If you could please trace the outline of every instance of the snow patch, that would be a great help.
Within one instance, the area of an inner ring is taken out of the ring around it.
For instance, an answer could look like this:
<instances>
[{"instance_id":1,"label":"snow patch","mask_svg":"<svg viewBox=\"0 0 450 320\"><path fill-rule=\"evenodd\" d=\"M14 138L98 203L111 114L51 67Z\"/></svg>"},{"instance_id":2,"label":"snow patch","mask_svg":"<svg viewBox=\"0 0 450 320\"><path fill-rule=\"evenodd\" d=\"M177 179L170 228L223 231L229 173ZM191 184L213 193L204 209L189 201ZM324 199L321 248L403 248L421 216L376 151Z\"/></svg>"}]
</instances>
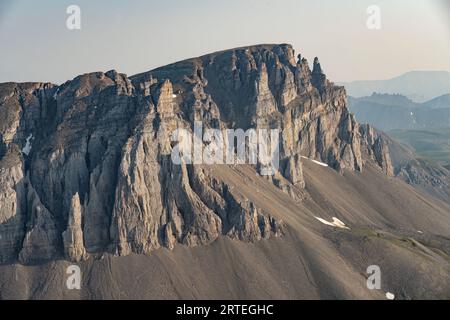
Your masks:
<instances>
[{"instance_id":1,"label":"snow patch","mask_svg":"<svg viewBox=\"0 0 450 320\"><path fill-rule=\"evenodd\" d=\"M53 99L55 99L56 101L57 97L57 96L59 92L59 88L58 87L55 93L54 92Z\"/></svg>"},{"instance_id":2,"label":"snow patch","mask_svg":"<svg viewBox=\"0 0 450 320\"><path fill-rule=\"evenodd\" d=\"M389 300L393 300L395 299L395 295L393 293L387 292L386 293L386 298Z\"/></svg>"},{"instance_id":3,"label":"snow patch","mask_svg":"<svg viewBox=\"0 0 450 320\"><path fill-rule=\"evenodd\" d=\"M328 167L328 164L322 162L316 161L318 160L313 160L311 159L312 162L325 167Z\"/></svg>"},{"instance_id":4,"label":"snow patch","mask_svg":"<svg viewBox=\"0 0 450 320\"><path fill-rule=\"evenodd\" d=\"M328 167L328 164L312 159L304 156L302 156L300 157L311 161L316 164L326 167Z\"/></svg>"},{"instance_id":5,"label":"snow patch","mask_svg":"<svg viewBox=\"0 0 450 320\"><path fill-rule=\"evenodd\" d=\"M332 222L330 222L318 217L314 217L322 223L326 225L327 225L344 229L351 229L345 225L342 221L335 217L332 218Z\"/></svg>"},{"instance_id":6,"label":"snow patch","mask_svg":"<svg viewBox=\"0 0 450 320\"><path fill-rule=\"evenodd\" d=\"M22 153L28 156L30 152L32 147L31 142L31 138L32 140L33 136L31 133L26 139L26 143L23 149L22 148Z\"/></svg>"}]
</instances>

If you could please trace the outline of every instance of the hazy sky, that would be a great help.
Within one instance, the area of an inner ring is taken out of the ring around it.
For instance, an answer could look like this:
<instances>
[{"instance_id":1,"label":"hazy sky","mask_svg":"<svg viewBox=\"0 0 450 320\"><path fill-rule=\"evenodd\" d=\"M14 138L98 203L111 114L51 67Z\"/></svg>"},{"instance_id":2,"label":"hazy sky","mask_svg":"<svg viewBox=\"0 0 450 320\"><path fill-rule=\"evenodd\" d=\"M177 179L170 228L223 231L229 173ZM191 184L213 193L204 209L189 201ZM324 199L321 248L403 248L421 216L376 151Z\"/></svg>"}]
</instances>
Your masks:
<instances>
[{"instance_id":1,"label":"hazy sky","mask_svg":"<svg viewBox=\"0 0 450 320\"><path fill-rule=\"evenodd\" d=\"M228 0L127 0L45 0L37 1L13 0L0 0L0 82L13 81L46 81L61 83L81 73L114 69L131 75L176 61L224 49L262 43L291 43L296 50L312 62L313 56L318 56L327 75L334 81L341 81L389 78L413 70L450 70L450 6L448 0ZM66 25L66 9L71 3L81 7L81 30L67 30ZM381 10L381 30L369 30L366 25L368 16L366 10L371 5L378 5Z\"/></svg>"}]
</instances>

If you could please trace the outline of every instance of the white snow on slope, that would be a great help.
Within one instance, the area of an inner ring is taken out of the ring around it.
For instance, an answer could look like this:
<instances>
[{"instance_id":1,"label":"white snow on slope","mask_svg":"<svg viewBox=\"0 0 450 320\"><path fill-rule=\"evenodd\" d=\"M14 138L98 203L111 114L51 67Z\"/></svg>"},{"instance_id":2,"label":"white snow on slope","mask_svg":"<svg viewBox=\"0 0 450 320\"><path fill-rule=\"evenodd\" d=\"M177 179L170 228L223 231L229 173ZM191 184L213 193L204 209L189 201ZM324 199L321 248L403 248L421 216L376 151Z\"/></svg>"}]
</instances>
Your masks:
<instances>
[{"instance_id":1,"label":"white snow on slope","mask_svg":"<svg viewBox=\"0 0 450 320\"><path fill-rule=\"evenodd\" d=\"M56 101L57 97L57 96L59 92L59 88L58 87L55 93L54 92L53 99L55 99Z\"/></svg>"},{"instance_id":2,"label":"white snow on slope","mask_svg":"<svg viewBox=\"0 0 450 320\"><path fill-rule=\"evenodd\" d=\"M312 162L325 167L328 167L328 164L312 159L309 158L304 156L302 156L300 157L311 161L312 161Z\"/></svg>"},{"instance_id":3,"label":"white snow on slope","mask_svg":"<svg viewBox=\"0 0 450 320\"><path fill-rule=\"evenodd\" d=\"M320 161L310 159L311 161L319 165L326 167L328 167L328 164L322 162L318 162Z\"/></svg>"},{"instance_id":4,"label":"white snow on slope","mask_svg":"<svg viewBox=\"0 0 450 320\"><path fill-rule=\"evenodd\" d=\"M395 295L393 293L387 292L386 294L386 298L389 300L393 300L395 299Z\"/></svg>"},{"instance_id":5,"label":"white snow on slope","mask_svg":"<svg viewBox=\"0 0 450 320\"><path fill-rule=\"evenodd\" d=\"M32 147L31 144L31 140L33 137L33 136L31 133L26 139L26 143L23 149L22 148L22 153L28 156L30 152Z\"/></svg>"},{"instance_id":6,"label":"white snow on slope","mask_svg":"<svg viewBox=\"0 0 450 320\"><path fill-rule=\"evenodd\" d=\"M345 225L342 221L335 217L331 218L334 220L331 222L329 222L321 218L317 217L314 217L322 223L326 225L327 225L344 229L351 229Z\"/></svg>"}]
</instances>

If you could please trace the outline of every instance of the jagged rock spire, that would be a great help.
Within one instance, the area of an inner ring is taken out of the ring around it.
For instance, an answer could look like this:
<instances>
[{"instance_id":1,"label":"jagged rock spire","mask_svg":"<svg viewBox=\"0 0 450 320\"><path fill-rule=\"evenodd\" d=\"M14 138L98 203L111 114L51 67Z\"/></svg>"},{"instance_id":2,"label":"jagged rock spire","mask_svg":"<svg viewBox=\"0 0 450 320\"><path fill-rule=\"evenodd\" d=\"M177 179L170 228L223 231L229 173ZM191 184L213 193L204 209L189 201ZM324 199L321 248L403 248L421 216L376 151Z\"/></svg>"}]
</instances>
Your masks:
<instances>
[{"instance_id":1,"label":"jagged rock spire","mask_svg":"<svg viewBox=\"0 0 450 320\"><path fill-rule=\"evenodd\" d=\"M78 193L77 193L72 197L71 201L67 227L66 231L64 231L62 235L64 244L64 251L66 258L72 261L77 262L86 257L86 253L83 241L82 220L82 208L80 203L80 199Z\"/></svg>"},{"instance_id":2,"label":"jagged rock spire","mask_svg":"<svg viewBox=\"0 0 450 320\"><path fill-rule=\"evenodd\" d=\"M319 61L318 57L316 57L314 58L313 67L313 74L323 74L323 73L320 62Z\"/></svg>"},{"instance_id":3,"label":"jagged rock spire","mask_svg":"<svg viewBox=\"0 0 450 320\"><path fill-rule=\"evenodd\" d=\"M323 90L326 85L326 75L323 73L318 57L315 57L314 59L311 82L313 86L317 88L320 92L323 91Z\"/></svg>"}]
</instances>

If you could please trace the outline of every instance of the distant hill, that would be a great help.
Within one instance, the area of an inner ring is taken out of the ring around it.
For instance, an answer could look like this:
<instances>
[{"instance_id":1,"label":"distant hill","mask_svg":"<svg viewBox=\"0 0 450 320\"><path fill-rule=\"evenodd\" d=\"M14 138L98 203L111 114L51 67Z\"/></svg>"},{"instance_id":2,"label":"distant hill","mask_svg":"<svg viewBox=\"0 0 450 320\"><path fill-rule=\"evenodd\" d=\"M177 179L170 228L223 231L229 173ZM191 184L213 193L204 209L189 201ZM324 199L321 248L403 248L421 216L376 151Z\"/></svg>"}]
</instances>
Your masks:
<instances>
[{"instance_id":1,"label":"distant hill","mask_svg":"<svg viewBox=\"0 0 450 320\"><path fill-rule=\"evenodd\" d=\"M445 95L424 103L417 103L404 96L396 94L372 94L371 96L358 98L348 97L348 107L350 111L354 113L358 121L364 123L368 123L381 130L386 131L397 129L425 129L445 127L450 126L450 95Z\"/></svg>"},{"instance_id":2,"label":"distant hill","mask_svg":"<svg viewBox=\"0 0 450 320\"><path fill-rule=\"evenodd\" d=\"M345 86L348 94L354 97L359 97L368 96L375 92L379 93L396 94L400 94L405 96L416 102L424 102L439 96L450 93L450 72L444 71L412 71L391 79L385 80L363 81L357 81L346 83L338 83L341 85Z\"/></svg>"},{"instance_id":3,"label":"distant hill","mask_svg":"<svg viewBox=\"0 0 450 320\"><path fill-rule=\"evenodd\" d=\"M423 105L429 108L433 109L450 108L450 94L447 94L440 96L424 103Z\"/></svg>"},{"instance_id":4,"label":"distant hill","mask_svg":"<svg viewBox=\"0 0 450 320\"><path fill-rule=\"evenodd\" d=\"M445 128L420 130L393 130L388 132L389 136L413 149L419 156L432 160L447 168L450 168L450 127Z\"/></svg>"}]
</instances>

